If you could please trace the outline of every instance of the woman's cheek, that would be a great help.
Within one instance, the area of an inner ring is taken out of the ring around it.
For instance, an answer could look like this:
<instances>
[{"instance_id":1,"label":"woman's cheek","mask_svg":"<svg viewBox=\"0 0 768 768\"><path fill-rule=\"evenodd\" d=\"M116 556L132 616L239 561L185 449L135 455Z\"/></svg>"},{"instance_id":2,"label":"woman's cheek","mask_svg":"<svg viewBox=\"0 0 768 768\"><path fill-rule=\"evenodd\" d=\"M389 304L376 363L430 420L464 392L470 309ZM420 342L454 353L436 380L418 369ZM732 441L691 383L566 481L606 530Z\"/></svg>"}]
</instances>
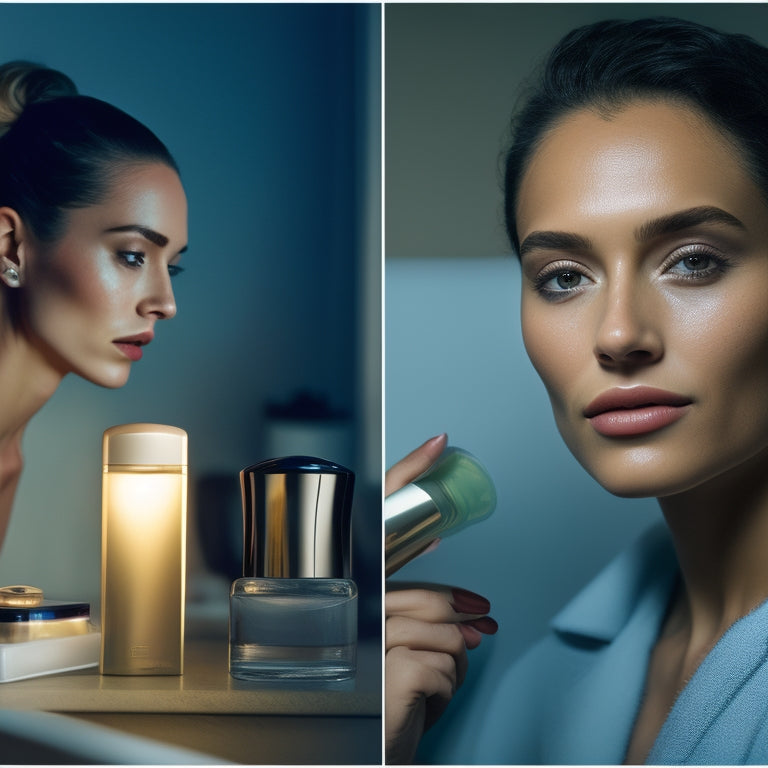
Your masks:
<instances>
[{"instance_id":1,"label":"woman's cheek","mask_svg":"<svg viewBox=\"0 0 768 768\"><path fill-rule=\"evenodd\" d=\"M569 386L584 368L585 360L589 358L589 347L583 327L579 327L579 320L563 312L557 313L551 312L549 307L539 307L529 301L523 303L522 322L522 329L525 348L533 366L542 380L553 402L553 406L563 404ZM565 308L559 305L560 310Z\"/></svg>"}]
</instances>

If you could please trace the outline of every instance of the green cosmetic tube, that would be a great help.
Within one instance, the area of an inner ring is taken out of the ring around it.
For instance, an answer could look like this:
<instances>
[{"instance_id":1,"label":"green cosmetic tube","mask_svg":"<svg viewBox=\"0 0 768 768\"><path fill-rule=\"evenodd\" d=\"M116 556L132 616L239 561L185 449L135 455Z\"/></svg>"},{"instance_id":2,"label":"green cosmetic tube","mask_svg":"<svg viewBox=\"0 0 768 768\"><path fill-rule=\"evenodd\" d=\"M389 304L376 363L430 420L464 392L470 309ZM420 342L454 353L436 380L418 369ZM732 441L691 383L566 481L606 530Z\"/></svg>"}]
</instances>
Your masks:
<instances>
[{"instance_id":1,"label":"green cosmetic tube","mask_svg":"<svg viewBox=\"0 0 768 768\"><path fill-rule=\"evenodd\" d=\"M388 577L425 549L436 539L457 533L470 525L485 519L495 510L497 499L494 484L488 472L472 454L460 448L448 447L429 470L411 483L388 496L384 502L385 524L385 570Z\"/></svg>"}]
</instances>

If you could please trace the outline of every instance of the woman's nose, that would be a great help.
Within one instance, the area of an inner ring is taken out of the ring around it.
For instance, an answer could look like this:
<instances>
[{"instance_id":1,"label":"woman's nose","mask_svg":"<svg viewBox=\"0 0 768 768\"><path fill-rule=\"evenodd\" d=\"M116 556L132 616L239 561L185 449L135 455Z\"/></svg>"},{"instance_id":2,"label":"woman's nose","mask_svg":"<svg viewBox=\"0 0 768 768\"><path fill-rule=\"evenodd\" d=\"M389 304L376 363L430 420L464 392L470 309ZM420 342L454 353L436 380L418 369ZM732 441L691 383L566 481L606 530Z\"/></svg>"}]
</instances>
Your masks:
<instances>
[{"instance_id":1,"label":"woman's nose","mask_svg":"<svg viewBox=\"0 0 768 768\"><path fill-rule=\"evenodd\" d=\"M175 316L177 309L170 276L164 272L150 281L145 294L140 301L138 309L140 315L157 319L169 319Z\"/></svg>"},{"instance_id":2,"label":"woman's nose","mask_svg":"<svg viewBox=\"0 0 768 768\"><path fill-rule=\"evenodd\" d=\"M594 352L600 364L605 367L616 368L624 368L647 365L657 362L663 355L663 346L660 324L661 317L651 298L641 292L620 288L608 293L597 328Z\"/></svg>"}]
</instances>

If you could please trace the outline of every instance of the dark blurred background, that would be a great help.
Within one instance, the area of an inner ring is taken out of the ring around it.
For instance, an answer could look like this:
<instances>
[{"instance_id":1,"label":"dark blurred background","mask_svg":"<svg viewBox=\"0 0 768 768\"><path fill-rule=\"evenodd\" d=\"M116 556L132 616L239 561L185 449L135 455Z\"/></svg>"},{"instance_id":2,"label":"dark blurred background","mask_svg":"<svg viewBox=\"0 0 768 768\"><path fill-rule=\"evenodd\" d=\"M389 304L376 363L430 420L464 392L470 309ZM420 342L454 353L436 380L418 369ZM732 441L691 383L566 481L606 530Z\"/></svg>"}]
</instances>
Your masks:
<instances>
[{"instance_id":1,"label":"dark blurred background","mask_svg":"<svg viewBox=\"0 0 768 768\"><path fill-rule=\"evenodd\" d=\"M113 103L146 123L168 146L178 161L190 203L189 251L183 258L184 273L176 280L177 318L159 325L156 338L122 390L106 390L69 378L32 423L24 440L26 466L0 562L0 584L36 584L53 596L99 603L101 434L111 424L151 420L185 428L190 439L190 616L209 603L226 611L228 582L239 572L241 539L238 473L243 467L277 455L310 453L342 464L357 472L353 568L364 595L361 613L364 631L379 631L381 415L380 322L380 6L349 4L3 4L0 58L35 60L66 72L84 93ZM202 547L196 532L207 531Z\"/></svg>"}]
</instances>

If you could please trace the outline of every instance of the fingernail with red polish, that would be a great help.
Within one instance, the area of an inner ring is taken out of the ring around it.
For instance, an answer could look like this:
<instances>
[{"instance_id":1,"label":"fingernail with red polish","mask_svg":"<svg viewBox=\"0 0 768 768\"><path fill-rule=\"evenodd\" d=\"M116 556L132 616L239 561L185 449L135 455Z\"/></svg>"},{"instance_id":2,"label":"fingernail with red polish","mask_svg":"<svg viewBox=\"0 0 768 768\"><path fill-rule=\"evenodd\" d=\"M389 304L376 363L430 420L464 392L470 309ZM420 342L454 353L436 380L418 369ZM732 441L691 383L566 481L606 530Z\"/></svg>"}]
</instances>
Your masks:
<instances>
[{"instance_id":1,"label":"fingernail with red polish","mask_svg":"<svg viewBox=\"0 0 768 768\"><path fill-rule=\"evenodd\" d=\"M463 625L471 627L484 634L491 635L495 634L498 630L498 623L492 618L488 616L485 616L480 618L468 620L461 622Z\"/></svg>"},{"instance_id":2,"label":"fingernail with red polish","mask_svg":"<svg viewBox=\"0 0 768 768\"><path fill-rule=\"evenodd\" d=\"M475 648L482 642L482 635L475 629L462 623L457 625L463 637L465 645L470 650Z\"/></svg>"},{"instance_id":3,"label":"fingernail with red polish","mask_svg":"<svg viewBox=\"0 0 768 768\"><path fill-rule=\"evenodd\" d=\"M426 548L421 552L419 556L426 554L435 550L439 545L442 539L438 538L430 542Z\"/></svg>"},{"instance_id":4,"label":"fingernail with red polish","mask_svg":"<svg viewBox=\"0 0 768 768\"><path fill-rule=\"evenodd\" d=\"M489 601L482 596L464 589L456 588L452 588L452 595L453 599L451 605L454 610L458 613L485 614L489 612L491 606Z\"/></svg>"}]
</instances>

